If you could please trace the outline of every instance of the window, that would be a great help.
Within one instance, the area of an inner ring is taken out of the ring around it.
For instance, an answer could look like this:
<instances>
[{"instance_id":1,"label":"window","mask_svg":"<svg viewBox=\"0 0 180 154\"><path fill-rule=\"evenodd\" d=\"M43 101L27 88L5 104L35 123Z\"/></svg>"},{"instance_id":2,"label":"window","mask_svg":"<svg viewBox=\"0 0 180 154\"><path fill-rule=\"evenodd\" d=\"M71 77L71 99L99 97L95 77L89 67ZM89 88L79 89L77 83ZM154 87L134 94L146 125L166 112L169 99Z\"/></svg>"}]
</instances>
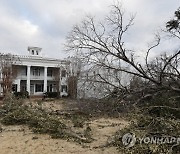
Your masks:
<instances>
[{"instance_id":1,"label":"window","mask_svg":"<svg viewBox=\"0 0 180 154\"><path fill-rule=\"evenodd\" d=\"M17 92L17 84L13 84L12 86L12 90L13 92Z\"/></svg>"},{"instance_id":2,"label":"window","mask_svg":"<svg viewBox=\"0 0 180 154\"><path fill-rule=\"evenodd\" d=\"M35 92L43 92L44 88L43 84L36 84L35 87Z\"/></svg>"},{"instance_id":3,"label":"window","mask_svg":"<svg viewBox=\"0 0 180 154\"><path fill-rule=\"evenodd\" d=\"M67 92L67 85L62 85L61 88L61 92Z\"/></svg>"},{"instance_id":4,"label":"window","mask_svg":"<svg viewBox=\"0 0 180 154\"><path fill-rule=\"evenodd\" d=\"M27 90L27 89L26 85L22 85L21 87L21 91L23 91L23 92Z\"/></svg>"},{"instance_id":5,"label":"window","mask_svg":"<svg viewBox=\"0 0 180 154\"><path fill-rule=\"evenodd\" d=\"M52 69L48 69L47 72L47 76L53 77L52 76Z\"/></svg>"},{"instance_id":6,"label":"window","mask_svg":"<svg viewBox=\"0 0 180 154\"><path fill-rule=\"evenodd\" d=\"M57 88L56 84L53 84L52 87L53 88L53 92L57 92Z\"/></svg>"},{"instance_id":7,"label":"window","mask_svg":"<svg viewBox=\"0 0 180 154\"><path fill-rule=\"evenodd\" d=\"M52 84L51 84L47 86L47 92L52 92Z\"/></svg>"},{"instance_id":8,"label":"window","mask_svg":"<svg viewBox=\"0 0 180 154\"><path fill-rule=\"evenodd\" d=\"M62 77L66 77L66 70L62 70L61 75Z\"/></svg>"},{"instance_id":9,"label":"window","mask_svg":"<svg viewBox=\"0 0 180 154\"><path fill-rule=\"evenodd\" d=\"M25 69L25 74L27 77L27 66Z\"/></svg>"},{"instance_id":10,"label":"window","mask_svg":"<svg viewBox=\"0 0 180 154\"><path fill-rule=\"evenodd\" d=\"M33 76L40 76L40 68L34 68L33 71Z\"/></svg>"},{"instance_id":11,"label":"window","mask_svg":"<svg viewBox=\"0 0 180 154\"><path fill-rule=\"evenodd\" d=\"M32 55L34 55L34 50L32 50Z\"/></svg>"},{"instance_id":12,"label":"window","mask_svg":"<svg viewBox=\"0 0 180 154\"><path fill-rule=\"evenodd\" d=\"M23 76L27 76L27 67L23 67L21 70L21 75Z\"/></svg>"},{"instance_id":13,"label":"window","mask_svg":"<svg viewBox=\"0 0 180 154\"><path fill-rule=\"evenodd\" d=\"M36 55L38 55L38 51L36 51Z\"/></svg>"},{"instance_id":14,"label":"window","mask_svg":"<svg viewBox=\"0 0 180 154\"><path fill-rule=\"evenodd\" d=\"M34 94L34 84L30 84L30 94Z\"/></svg>"}]
</instances>

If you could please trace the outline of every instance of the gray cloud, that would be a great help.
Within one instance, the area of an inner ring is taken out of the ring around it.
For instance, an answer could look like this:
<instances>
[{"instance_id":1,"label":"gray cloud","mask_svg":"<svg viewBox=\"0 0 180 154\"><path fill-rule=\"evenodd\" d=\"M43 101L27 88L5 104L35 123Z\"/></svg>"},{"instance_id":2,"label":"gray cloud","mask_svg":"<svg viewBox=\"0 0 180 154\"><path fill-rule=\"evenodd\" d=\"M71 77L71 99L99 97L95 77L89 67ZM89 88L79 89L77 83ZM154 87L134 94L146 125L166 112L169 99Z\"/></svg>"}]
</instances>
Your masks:
<instances>
[{"instance_id":1,"label":"gray cloud","mask_svg":"<svg viewBox=\"0 0 180 154\"><path fill-rule=\"evenodd\" d=\"M78 23L88 14L95 16L99 19L108 13L110 4L113 4L113 0L90 0L92 1L84 0L51 0L53 1L45 0L41 1L33 0L0 0L0 12L1 16L0 25L0 46L1 52L10 52L20 54L26 54L27 46L38 46L43 48L44 54L51 57L62 58L67 55L63 52L63 43L65 42L65 38L70 31L73 25ZM135 48L141 48L142 50L147 47L148 42L152 41L154 32L160 27L164 26L166 21L170 19L173 15L174 11L179 7L179 0L173 0L173 2L168 0L161 0L157 1L153 0L123 0L123 5L125 8L126 12L136 13L135 25L133 26L131 30L128 34L128 43Z\"/></svg>"}]
</instances>

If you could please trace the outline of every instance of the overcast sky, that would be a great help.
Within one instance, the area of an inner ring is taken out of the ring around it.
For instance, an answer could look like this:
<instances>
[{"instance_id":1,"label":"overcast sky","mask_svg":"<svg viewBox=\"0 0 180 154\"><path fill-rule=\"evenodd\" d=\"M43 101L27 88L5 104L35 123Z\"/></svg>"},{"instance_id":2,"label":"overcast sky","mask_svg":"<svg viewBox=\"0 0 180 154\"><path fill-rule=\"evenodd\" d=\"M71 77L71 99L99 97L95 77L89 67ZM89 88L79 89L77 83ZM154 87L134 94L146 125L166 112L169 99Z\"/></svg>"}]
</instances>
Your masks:
<instances>
[{"instance_id":1,"label":"overcast sky","mask_svg":"<svg viewBox=\"0 0 180 154\"><path fill-rule=\"evenodd\" d=\"M27 55L27 46L34 46L41 47L45 56L59 58L63 58L67 56L63 50L63 46L66 37L72 28L73 25L79 22L88 14L95 16L102 17L108 13L110 4L114 4L114 0L0 0L0 48L1 52L7 52L16 54L20 54ZM132 46L138 47L142 50L146 45L153 40L153 35L159 28L164 26L166 22L172 18L176 9L180 6L180 0L123 0L123 5L127 13L136 13L135 23L128 35Z\"/></svg>"}]
</instances>

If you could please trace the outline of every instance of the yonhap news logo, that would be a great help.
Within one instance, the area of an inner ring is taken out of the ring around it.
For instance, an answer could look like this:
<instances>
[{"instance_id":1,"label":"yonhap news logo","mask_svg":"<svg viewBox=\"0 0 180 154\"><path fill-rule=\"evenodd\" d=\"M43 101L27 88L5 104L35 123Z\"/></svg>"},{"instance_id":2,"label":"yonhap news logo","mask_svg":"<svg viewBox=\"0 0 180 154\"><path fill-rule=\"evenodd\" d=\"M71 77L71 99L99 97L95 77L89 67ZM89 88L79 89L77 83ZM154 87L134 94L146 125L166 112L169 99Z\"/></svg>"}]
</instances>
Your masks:
<instances>
[{"instance_id":1,"label":"yonhap news logo","mask_svg":"<svg viewBox=\"0 0 180 154\"><path fill-rule=\"evenodd\" d=\"M134 133L127 133L123 135L122 140L123 145L127 148L129 148L135 146L136 143L141 144L154 144L158 145L163 144L171 144L173 148L175 146L176 146L180 144L180 137L168 136L148 136L140 137L136 137Z\"/></svg>"},{"instance_id":2,"label":"yonhap news logo","mask_svg":"<svg viewBox=\"0 0 180 154\"><path fill-rule=\"evenodd\" d=\"M128 148L129 148L135 145L136 141L136 138L134 134L132 133L129 133L125 134L122 138L123 145L124 145Z\"/></svg>"}]
</instances>

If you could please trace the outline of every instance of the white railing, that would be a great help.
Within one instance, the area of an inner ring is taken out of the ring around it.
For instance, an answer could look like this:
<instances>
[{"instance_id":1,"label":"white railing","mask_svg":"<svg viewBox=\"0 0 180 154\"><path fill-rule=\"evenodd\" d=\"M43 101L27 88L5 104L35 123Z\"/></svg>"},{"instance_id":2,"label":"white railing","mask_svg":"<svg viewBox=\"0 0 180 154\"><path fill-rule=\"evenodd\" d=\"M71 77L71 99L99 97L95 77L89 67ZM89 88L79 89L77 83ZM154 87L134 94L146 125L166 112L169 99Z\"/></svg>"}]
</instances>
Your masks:
<instances>
[{"instance_id":1,"label":"white railing","mask_svg":"<svg viewBox=\"0 0 180 154\"><path fill-rule=\"evenodd\" d=\"M37 76L31 75L30 78L32 80L44 80L44 76ZM20 75L22 76L17 76L17 79L26 80L27 80L27 76L25 75ZM47 76L47 80L54 80L55 78L53 76L51 77L52 76Z\"/></svg>"}]
</instances>

